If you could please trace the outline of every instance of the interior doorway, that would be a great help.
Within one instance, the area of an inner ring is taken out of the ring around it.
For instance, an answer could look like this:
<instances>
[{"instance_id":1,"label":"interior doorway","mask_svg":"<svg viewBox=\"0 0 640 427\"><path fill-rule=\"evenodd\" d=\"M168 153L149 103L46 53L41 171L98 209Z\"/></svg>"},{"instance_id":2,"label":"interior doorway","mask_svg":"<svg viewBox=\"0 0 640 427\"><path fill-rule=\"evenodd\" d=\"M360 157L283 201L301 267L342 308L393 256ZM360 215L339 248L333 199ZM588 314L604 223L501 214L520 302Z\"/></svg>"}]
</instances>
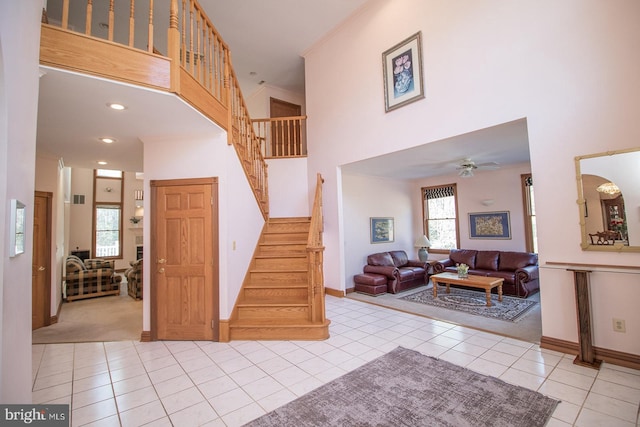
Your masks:
<instances>
[{"instance_id":1,"label":"interior doorway","mask_svg":"<svg viewBox=\"0 0 640 427\"><path fill-rule=\"evenodd\" d=\"M52 216L52 193L36 191L34 198L32 277L32 331L51 324L51 238Z\"/></svg>"},{"instance_id":2,"label":"interior doorway","mask_svg":"<svg viewBox=\"0 0 640 427\"><path fill-rule=\"evenodd\" d=\"M219 340L219 316L218 213L218 187L216 178L195 179L151 181L151 255L150 259L151 303L151 340Z\"/></svg>"},{"instance_id":3,"label":"interior doorway","mask_svg":"<svg viewBox=\"0 0 640 427\"><path fill-rule=\"evenodd\" d=\"M287 122L272 122L271 129L271 139L270 156L275 157L287 157L301 154L301 134L300 123L297 121L289 121ZM270 100L270 118L296 117L301 116L301 106L271 97Z\"/></svg>"}]
</instances>

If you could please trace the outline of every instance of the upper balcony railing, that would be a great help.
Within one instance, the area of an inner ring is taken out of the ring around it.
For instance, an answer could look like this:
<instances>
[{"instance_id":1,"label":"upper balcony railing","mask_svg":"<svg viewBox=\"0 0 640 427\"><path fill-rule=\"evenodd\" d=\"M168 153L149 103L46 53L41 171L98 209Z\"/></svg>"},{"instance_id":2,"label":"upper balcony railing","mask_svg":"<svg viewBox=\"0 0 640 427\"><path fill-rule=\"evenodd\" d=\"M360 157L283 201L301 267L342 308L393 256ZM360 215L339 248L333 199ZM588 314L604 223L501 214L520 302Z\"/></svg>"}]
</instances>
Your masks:
<instances>
[{"instance_id":1,"label":"upper balcony railing","mask_svg":"<svg viewBox=\"0 0 640 427\"><path fill-rule=\"evenodd\" d=\"M40 60L42 64L91 74L175 93L227 131L229 143L235 146L264 217L268 217L267 167L260 138L256 135L237 79L232 67L230 50L196 0L124 0L92 1L48 0L43 20Z\"/></svg>"},{"instance_id":2,"label":"upper balcony railing","mask_svg":"<svg viewBox=\"0 0 640 427\"><path fill-rule=\"evenodd\" d=\"M255 119L252 121L255 133L260 143L262 155L266 158L277 158L306 157L307 153L306 134L306 116L294 116L290 117L282 117L263 119Z\"/></svg>"}]
</instances>

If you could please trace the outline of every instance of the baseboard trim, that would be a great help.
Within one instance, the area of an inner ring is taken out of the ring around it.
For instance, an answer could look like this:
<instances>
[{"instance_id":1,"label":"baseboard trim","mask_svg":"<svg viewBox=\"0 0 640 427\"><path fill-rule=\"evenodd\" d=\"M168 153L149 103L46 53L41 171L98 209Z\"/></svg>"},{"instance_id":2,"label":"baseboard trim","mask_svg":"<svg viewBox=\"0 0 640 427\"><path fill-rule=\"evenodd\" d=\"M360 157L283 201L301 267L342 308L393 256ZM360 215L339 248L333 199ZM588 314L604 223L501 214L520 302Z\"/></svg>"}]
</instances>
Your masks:
<instances>
[{"instance_id":1,"label":"baseboard trim","mask_svg":"<svg viewBox=\"0 0 640 427\"><path fill-rule=\"evenodd\" d=\"M51 325L57 323L60 317L60 314L62 306L62 298L58 304L56 314L52 316L50 316L49 323L50 321L49 325Z\"/></svg>"},{"instance_id":2,"label":"baseboard trim","mask_svg":"<svg viewBox=\"0 0 640 427\"><path fill-rule=\"evenodd\" d=\"M325 288L325 294L328 295L341 298L345 296L345 292L343 291L333 289L329 288Z\"/></svg>"},{"instance_id":3,"label":"baseboard trim","mask_svg":"<svg viewBox=\"0 0 640 427\"><path fill-rule=\"evenodd\" d=\"M231 320L228 319L224 320L220 320L219 323L219 342L230 342L230 321Z\"/></svg>"},{"instance_id":4,"label":"baseboard trim","mask_svg":"<svg viewBox=\"0 0 640 427\"><path fill-rule=\"evenodd\" d=\"M352 293L355 292L355 287L350 287L352 288L347 288L346 290L346 294Z\"/></svg>"},{"instance_id":5,"label":"baseboard trim","mask_svg":"<svg viewBox=\"0 0 640 427\"><path fill-rule=\"evenodd\" d=\"M151 332L149 331L142 331L140 341L143 342L150 342L152 341L151 336Z\"/></svg>"},{"instance_id":6,"label":"baseboard trim","mask_svg":"<svg viewBox=\"0 0 640 427\"><path fill-rule=\"evenodd\" d=\"M609 349L594 347L595 358L612 364L634 369L640 369L640 355L636 355ZM546 349L557 351L568 354L579 355L579 347L578 343L558 339L544 336L540 340L540 347Z\"/></svg>"}]
</instances>

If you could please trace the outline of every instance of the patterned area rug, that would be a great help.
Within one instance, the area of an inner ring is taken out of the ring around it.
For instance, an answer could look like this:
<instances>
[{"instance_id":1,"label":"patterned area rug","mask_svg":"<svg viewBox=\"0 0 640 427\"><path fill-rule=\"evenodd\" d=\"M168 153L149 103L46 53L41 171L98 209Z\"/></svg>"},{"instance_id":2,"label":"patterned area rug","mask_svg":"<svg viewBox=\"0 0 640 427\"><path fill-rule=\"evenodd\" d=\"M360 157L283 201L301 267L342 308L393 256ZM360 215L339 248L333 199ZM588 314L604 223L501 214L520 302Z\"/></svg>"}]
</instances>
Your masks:
<instances>
[{"instance_id":1,"label":"patterned area rug","mask_svg":"<svg viewBox=\"0 0 640 427\"><path fill-rule=\"evenodd\" d=\"M559 402L528 389L510 384L496 378L486 376L448 362L429 357L415 351L399 347L394 350L327 384L251 422L246 426L442 426L455 427L500 426L525 427L544 426Z\"/></svg>"},{"instance_id":2,"label":"patterned area rug","mask_svg":"<svg viewBox=\"0 0 640 427\"><path fill-rule=\"evenodd\" d=\"M463 312L496 319L514 322L522 318L537 302L525 299L507 296L503 296L503 301L499 303L497 294L491 294L491 307L486 307L486 295L484 291L479 291L469 290L451 287L448 295L445 286L438 286L438 297L434 299L432 288L425 290L401 298L399 299Z\"/></svg>"}]
</instances>

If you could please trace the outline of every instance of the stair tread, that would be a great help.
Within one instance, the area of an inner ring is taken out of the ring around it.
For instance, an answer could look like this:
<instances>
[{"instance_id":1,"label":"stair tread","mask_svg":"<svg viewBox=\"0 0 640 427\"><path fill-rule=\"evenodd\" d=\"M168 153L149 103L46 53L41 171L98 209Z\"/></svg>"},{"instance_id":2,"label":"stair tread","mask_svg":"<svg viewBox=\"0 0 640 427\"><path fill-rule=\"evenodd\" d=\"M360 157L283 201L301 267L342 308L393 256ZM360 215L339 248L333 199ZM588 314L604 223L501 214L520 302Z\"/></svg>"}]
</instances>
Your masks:
<instances>
[{"instance_id":1,"label":"stair tread","mask_svg":"<svg viewBox=\"0 0 640 427\"><path fill-rule=\"evenodd\" d=\"M308 231L292 231L272 230L265 230L264 233L266 235L276 235L280 234L289 235L302 235L299 237L304 237L308 236Z\"/></svg>"},{"instance_id":2,"label":"stair tread","mask_svg":"<svg viewBox=\"0 0 640 427\"><path fill-rule=\"evenodd\" d=\"M256 255L255 258L266 259L273 259L292 258L306 258L306 253L292 254L276 254L270 253L268 254L264 254Z\"/></svg>"},{"instance_id":3,"label":"stair tread","mask_svg":"<svg viewBox=\"0 0 640 427\"><path fill-rule=\"evenodd\" d=\"M309 286L305 283L283 283L279 284L257 283L248 283L243 289L250 289L254 290L259 289L298 289L302 288L306 289Z\"/></svg>"},{"instance_id":4,"label":"stair tread","mask_svg":"<svg viewBox=\"0 0 640 427\"><path fill-rule=\"evenodd\" d=\"M330 323L328 319L321 323L314 323L310 321L302 319L272 318L252 318L250 319L242 319L234 320L229 323L230 328L239 327L254 327L258 328L263 327L290 327L294 326L317 327L322 327L327 325Z\"/></svg>"},{"instance_id":5,"label":"stair tread","mask_svg":"<svg viewBox=\"0 0 640 427\"><path fill-rule=\"evenodd\" d=\"M282 223L295 222L293 223L304 222L310 222L312 218L308 217L277 217L275 218L271 217L270 219L269 217L269 222L277 223L281 224Z\"/></svg>"},{"instance_id":6,"label":"stair tread","mask_svg":"<svg viewBox=\"0 0 640 427\"><path fill-rule=\"evenodd\" d=\"M273 298L270 300L263 298L248 299L238 302L237 307L270 307L268 308L276 307L292 307L307 306L308 302L307 298L287 301L283 298Z\"/></svg>"},{"instance_id":7,"label":"stair tread","mask_svg":"<svg viewBox=\"0 0 640 427\"><path fill-rule=\"evenodd\" d=\"M306 240L304 241L297 241L293 240L295 241L285 241L265 242L260 242L259 245L262 246L280 246L299 245L305 245L306 247Z\"/></svg>"}]
</instances>

